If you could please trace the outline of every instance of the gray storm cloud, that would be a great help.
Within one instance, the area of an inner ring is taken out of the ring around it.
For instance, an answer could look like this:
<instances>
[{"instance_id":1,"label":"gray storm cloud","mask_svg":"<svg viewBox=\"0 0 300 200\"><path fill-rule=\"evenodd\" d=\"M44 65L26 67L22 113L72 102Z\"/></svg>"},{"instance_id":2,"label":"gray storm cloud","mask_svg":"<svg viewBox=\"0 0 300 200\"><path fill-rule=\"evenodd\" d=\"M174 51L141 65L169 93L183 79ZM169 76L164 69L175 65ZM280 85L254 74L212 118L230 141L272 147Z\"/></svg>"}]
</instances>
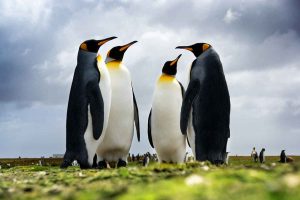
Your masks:
<instances>
[{"instance_id":1,"label":"gray storm cloud","mask_svg":"<svg viewBox=\"0 0 300 200\"><path fill-rule=\"evenodd\" d=\"M135 153L140 152L153 151L148 143L146 128L148 114L151 107L152 94L155 82L165 61L173 59L179 54L184 53L178 64L177 78L186 85L187 69L194 58L191 53L173 49L179 45L186 45L204 41L212 44L220 55L229 87L232 105L230 151L234 154L248 154L253 145L259 148L266 147L267 153L278 154L281 149L286 149L288 153L300 154L300 150L296 141L300 141L300 94L300 59L298 55L300 50L299 1L260 0L254 1L202 1L184 0L167 1L163 0L129 1L124 0L118 1L105 0L101 1L31 1L4 0L0 2L0 71L0 108L0 157L31 156L51 155L53 153L62 153L65 149L65 117L69 92L75 66L79 43L87 39L94 38L98 39L110 36L118 36L118 39L104 45L100 50L100 55L105 56L107 51L115 45L124 44L133 40L139 41L126 52L124 62L131 72L135 92L141 115L141 144L134 139L131 152Z\"/></svg>"}]
</instances>

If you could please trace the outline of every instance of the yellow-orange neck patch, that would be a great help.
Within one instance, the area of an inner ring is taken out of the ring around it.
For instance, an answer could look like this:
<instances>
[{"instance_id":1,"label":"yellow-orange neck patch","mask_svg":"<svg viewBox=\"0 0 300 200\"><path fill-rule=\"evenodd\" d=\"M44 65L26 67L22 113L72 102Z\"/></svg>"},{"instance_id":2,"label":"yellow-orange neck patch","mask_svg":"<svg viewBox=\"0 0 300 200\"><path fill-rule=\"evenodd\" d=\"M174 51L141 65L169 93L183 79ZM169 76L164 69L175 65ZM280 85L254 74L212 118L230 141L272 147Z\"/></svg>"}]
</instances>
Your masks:
<instances>
[{"instance_id":1,"label":"yellow-orange neck patch","mask_svg":"<svg viewBox=\"0 0 300 200\"><path fill-rule=\"evenodd\" d=\"M113 68L119 68L121 66L122 62L121 61L117 61L113 60L115 61L111 61L106 64L108 66L106 67Z\"/></svg>"},{"instance_id":2,"label":"yellow-orange neck patch","mask_svg":"<svg viewBox=\"0 0 300 200\"><path fill-rule=\"evenodd\" d=\"M175 78L175 77L170 75L162 74L159 79L159 82L170 82L176 79Z\"/></svg>"}]
</instances>

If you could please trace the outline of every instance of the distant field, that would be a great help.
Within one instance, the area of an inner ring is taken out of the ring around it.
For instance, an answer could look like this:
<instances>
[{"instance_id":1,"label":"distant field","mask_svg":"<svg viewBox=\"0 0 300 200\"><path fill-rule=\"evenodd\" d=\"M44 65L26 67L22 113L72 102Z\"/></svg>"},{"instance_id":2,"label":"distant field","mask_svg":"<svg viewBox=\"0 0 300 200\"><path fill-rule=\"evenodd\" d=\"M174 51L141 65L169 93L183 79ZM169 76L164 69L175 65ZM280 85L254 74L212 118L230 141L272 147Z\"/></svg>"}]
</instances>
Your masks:
<instances>
[{"instance_id":1,"label":"distant field","mask_svg":"<svg viewBox=\"0 0 300 200\"><path fill-rule=\"evenodd\" d=\"M39 164L39 161L44 160L45 165L54 166L58 166L61 164L62 160L62 158L43 158L45 159L39 158L0 158L0 165L10 164L11 167L16 166L36 165ZM252 164L252 160L250 156L230 156L229 159L230 162L232 162L232 164ZM272 162L276 162L279 160L279 156L266 156L266 161L267 163ZM295 160L300 162L300 156L290 156L293 157Z\"/></svg>"},{"instance_id":2,"label":"distant field","mask_svg":"<svg viewBox=\"0 0 300 200\"><path fill-rule=\"evenodd\" d=\"M0 165L4 166L9 162L12 167L8 167L0 169L0 199L114 199L150 199L173 200L198 199L221 200L238 200L242 199L251 200L269 199L280 200L300 200L300 156L293 156L295 163L285 164L278 163L278 156L274 157L267 157L266 164L253 163L250 157L242 156L231 156L229 165L217 167L206 163L194 162L178 165L151 163L148 167L142 167L140 163L136 162L131 162L127 168L99 170L94 169L86 170L82 170L78 167L70 167L65 170L60 169L58 166L62 159L45 159L46 166L36 166L40 159L0 159Z\"/></svg>"}]
</instances>

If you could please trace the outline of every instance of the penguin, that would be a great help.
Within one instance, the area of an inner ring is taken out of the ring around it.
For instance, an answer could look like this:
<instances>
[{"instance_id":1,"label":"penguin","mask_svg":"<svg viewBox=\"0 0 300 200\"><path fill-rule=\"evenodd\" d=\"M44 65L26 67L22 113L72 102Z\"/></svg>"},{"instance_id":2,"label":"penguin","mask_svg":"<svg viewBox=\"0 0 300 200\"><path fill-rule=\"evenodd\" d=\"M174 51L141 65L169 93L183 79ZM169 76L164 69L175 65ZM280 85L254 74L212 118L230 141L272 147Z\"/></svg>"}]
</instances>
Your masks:
<instances>
[{"instance_id":1,"label":"penguin","mask_svg":"<svg viewBox=\"0 0 300 200\"><path fill-rule=\"evenodd\" d=\"M112 48L108 53L105 61L111 78L111 106L108 124L104 138L97 150L98 162L99 169L106 168L107 163L117 163L117 167L125 167L127 164L127 158L132 142L134 130L134 123L135 125L138 141L140 141L140 136L139 117L138 108L132 85L130 73L126 66L122 62L124 54L130 46L137 42L136 40L125 45Z\"/></svg>"},{"instance_id":2,"label":"penguin","mask_svg":"<svg viewBox=\"0 0 300 200\"><path fill-rule=\"evenodd\" d=\"M156 83L153 97L152 106L148 119L148 137L150 145L156 150L158 157L159 161L165 163L183 163L184 161L186 150L186 135L183 135L180 129L180 111L182 103L184 93L184 89L181 83L176 79L177 67L177 63L182 54L180 54L175 60L171 61L167 61L164 65L162 69L162 74L158 78Z\"/></svg>"},{"instance_id":3,"label":"penguin","mask_svg":"<svg viewBox=\"0 0 300 200\"><path fill-rule=\"evenodd\" d=\"M150 160L150 156L148 153L144 155L143 162L143 166L146 167L149 165Z\"/></svg>"},{"instance_id":4,"label":"penguin","mask_svg":"<svg viewBox=\"0 0 300 200\"><path fill-rule=\"evenodd\" d=\"M101 40L87 40L80 45L77 58L77 65L74 74L68 102L66 125L66 151L60 168L65 168L71 165L74 160L76 159L81 168L91 168L93 164L93 159L99 144L104 134L107 125L110 106L110 89L110 78L104 62L99 54L97 57L97 53L101 45L117 37L112 37Z\"/></svg>"},{"instance_id":5,"label":"penguin","mask_svg":"<svg viewBox=\"0 0 300 200\"><path fill-rule=\"evenodd\" d=\"M287 157L285 153L285 150L282 150L280 156L280 161L278 162L285 163L287 162Z\"/></svg>"},{"instance_id":6,"label":"penguin","mask_svg":"<svg viewBox=\"0 0 300 200\"><path fill-rule=\"evenodd\" d=\"M265 151L265 148L262 148L261 152L260 150L259 159L260 163L265 163L265 153L264 155Z\"/></svg>"},{"instance_id":7,"label":"penguin","mask_svg":"<svg viewBox=\"0 0 300 200\"><path fill-rule=\"evenodd\" d=\"M180 127L183 134L187 134L187 128L188 130L188 136L192 149L194 155L198 161L205 161L207 160L214 164L220 164L224 163L226 156L227 141L230 136L230 97L221 61L218 54L209 43L197 43L190 46L178 46L177 49L185 49L190 51L194 54L196 58L192 63L189 73L189 82L183 101L181 109Z\"/></svg>"}]
</instances>

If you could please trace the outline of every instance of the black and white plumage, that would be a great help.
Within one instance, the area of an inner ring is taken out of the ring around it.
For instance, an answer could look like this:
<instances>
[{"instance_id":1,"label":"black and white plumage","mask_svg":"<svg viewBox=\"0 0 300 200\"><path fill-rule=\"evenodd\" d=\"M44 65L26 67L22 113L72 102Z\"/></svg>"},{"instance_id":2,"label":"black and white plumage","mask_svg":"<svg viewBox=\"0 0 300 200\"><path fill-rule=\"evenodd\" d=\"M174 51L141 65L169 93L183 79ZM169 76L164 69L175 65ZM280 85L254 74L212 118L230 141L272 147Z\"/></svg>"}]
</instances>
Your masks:
<instances>
[{"instance_id":1,"label":"black and white plumage","mask_svg":"<svg viewBox=\"0 0 300 200\"><path fill-rule=\"evenodd\" d=\"M227 141L230 136L230 130L229 126L230 120L230 100L229 93L221 61L218 54L209 44L203 43L199 43L189 46L181 46L176 48L186 49L194 53L196 57L191 66L188 86L182 103L180 124L182 132L186 134L189 128L188 138L197 161L203 161L207 160L216 164L224 163L226 156Z\"/></svg>"},{"instance_id":2,"label":"black and white plumage","mask_svg":"<svg viewBox=\"0 0 300 200\"><path fill-rule=\"evenodd\" d=\"M181 133L180 126L180 110L184 93L184 89L181 84L175 77L177 70L177 62L181 55L179 55L175 60L166 62L162 70L162 73L159 77L155 85L152 104L152 108L149 115L148 122L148 137L150 145L156 150L159 161L162 162L181 163L184 162L185 155L186 151L186 136Z\"/></svg>"},{"instance_id":3,"label":"black and white plumage","mask_svg":"<svg viewBox=\"0 0 300 200\"><path fill-rule=\"evenodd\" d=\"M110 101L110 96L108 100L107 97L106 91L110 91L110 84L109 84L103 88L103 83L105 84L111 82L108 76L102 71L105 66L104 61L101 62L100 55L97 56L97 52L101 45L117 37L111 37L101 40L87 40L81 44L78 52L77 63L75 70L69 97L66 124L66 150L63 162L60 167L64 168L70 166L74 160L77 160L81 168L88 168L92 167L94 157L102 134L106 127L107 118L106 113L109 108L107 108L107 101Z\"/></svg>"},{"instance_id":4,"label":"black and white plumage","mask_svg":"<svg viewBox=\"0 0 300 200\"><path fill-rule=\"evenodd\" d=\"M140 140L140 134L139 117L138 108L132 85L131 75L129 71L122 61L125 51L131 46L138 41L134 41L125 45L113 47L108 53L106 59L106 65L107 65L111 80L111 89L112 94L111 101L111 106L108 124L104 138L97 150L98 162L98 167L105 168L107 162L116 162L118 167L123 167L127 165L127 158L132 142L134 131L134 126L135 124L138 141Z\"/></svg>"}]
</instances>

